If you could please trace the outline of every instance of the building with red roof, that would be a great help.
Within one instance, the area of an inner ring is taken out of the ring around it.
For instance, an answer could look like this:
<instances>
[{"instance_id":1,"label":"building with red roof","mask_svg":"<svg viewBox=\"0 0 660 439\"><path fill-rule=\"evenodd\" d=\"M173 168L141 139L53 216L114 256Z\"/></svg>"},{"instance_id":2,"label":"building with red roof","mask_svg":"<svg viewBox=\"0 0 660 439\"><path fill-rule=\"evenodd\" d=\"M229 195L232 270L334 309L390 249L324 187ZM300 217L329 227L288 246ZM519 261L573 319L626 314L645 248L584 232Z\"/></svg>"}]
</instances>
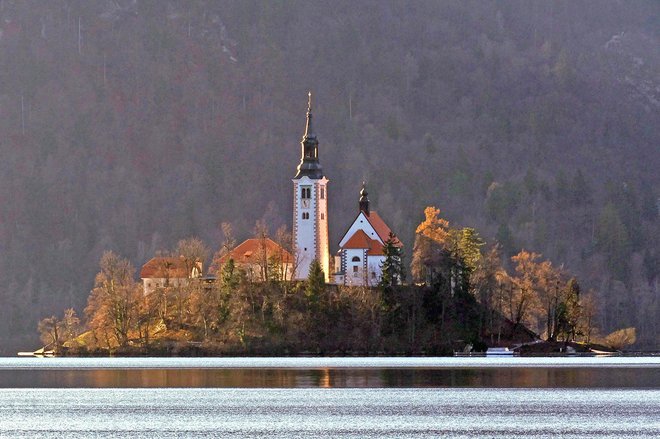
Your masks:
<instances>
[{"instance_id":1,"label":"building with red roof","mask_svg":"<svg viewBox=\"0 0 660 439\"><path fill-rule=\"evenodd\" d=\"M382 265L385 259L383 251L384 245L392 235L395 247L404 246L383 220L376 212L369 209L368 194L363 184L360 194L359 207L359 213L340 241L339 250L335 258L335 264L336 272L334 276L335 283L342 285L363 286L374 286L379 283L382 275Z\"/></svg>"},{"instance_id":2,"label":"building with red roof","mask_svg":"<svg viewBox=\"0 0 660 439\"><path fill-rule=\"evenodd\" d=\"M252 238L244 241L227 254L220 259L220 265L223 265L232 259L237 268L243 270L248 278L253 281L264 281L269 279L290 280L294 279L294 258L290 252L269 238Z\"/></svg>"},{"instance_id":3,"label":"building with red roof","mask_svg":"<svg viewBox=\"0 0 660 439\"><path fill-rule=\"evenodd\" d=\"M187 261L182 257L154 257L144 264L140 272L140 277L143 282L144 294L148 295L160 287L177 287L187 285L191 279L199 279L202 275L202 261L197 261L193 263Z\"/></svg>"}]
</instances>

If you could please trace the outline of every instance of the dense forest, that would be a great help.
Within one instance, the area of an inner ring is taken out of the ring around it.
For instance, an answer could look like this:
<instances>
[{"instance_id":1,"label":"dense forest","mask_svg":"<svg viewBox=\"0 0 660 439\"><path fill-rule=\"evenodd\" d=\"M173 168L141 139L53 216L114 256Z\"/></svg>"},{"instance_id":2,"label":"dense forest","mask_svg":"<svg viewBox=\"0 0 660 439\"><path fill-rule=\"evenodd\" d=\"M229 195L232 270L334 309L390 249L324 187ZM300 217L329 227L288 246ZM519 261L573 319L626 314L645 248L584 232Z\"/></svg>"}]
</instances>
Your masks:
<instances>
[{"instance_id":1,"label":"dense forest","mask_svg":"<svg viewBox=\"0 0 660 439\"><path fill-rule=\"evenodd\" d=\"M515 269L511 257L526 249L579 276L581 288L595 296L597 324L606 333L622 327L636 327L639 349L659 349L658 313L660 226L660 123L660 3L653 1L546 1L440 2L355 1L318 2L90 0L16 1L0 1L0 294L0 350L6 355L37 341L36 324L42 317L69 307L83 312L103 253L110 249L138 265L187 236L198 236L215 249L222 243L221 222L233 223L237 237L249 237L258 219L274 230L291 222L291 180L299 158L308 89L314 92L315 127L320 141L320 161L329 180L331 244L355 216L360 182L367 179L373 204L412 253L415 232L425 206L438 205L451 223L476 228L487 242L499 242L509 272Z\"/></svg>"}]
</instances>

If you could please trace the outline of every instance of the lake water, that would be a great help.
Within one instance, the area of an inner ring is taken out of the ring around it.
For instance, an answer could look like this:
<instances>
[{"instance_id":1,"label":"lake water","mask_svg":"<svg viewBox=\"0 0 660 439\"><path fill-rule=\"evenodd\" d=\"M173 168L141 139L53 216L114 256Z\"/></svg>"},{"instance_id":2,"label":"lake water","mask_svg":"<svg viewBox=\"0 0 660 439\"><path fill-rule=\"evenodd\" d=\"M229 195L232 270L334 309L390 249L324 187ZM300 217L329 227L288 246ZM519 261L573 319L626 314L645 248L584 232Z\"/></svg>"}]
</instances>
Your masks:
<instances>
[{"instance_id":1,"label":"lake water","mask_svg":"<svg viewBox=\"0 0 660 439\"><path fill-rule=\"evenodd\" d=\"M282 358L210 359L150 358L144 359L0 358L0 437L80 438L85 437L236 437L419 438L434 437L499 438L522 437L551 438L660 438L660 358L615 358Z\"/></svg>"}]
</instances>

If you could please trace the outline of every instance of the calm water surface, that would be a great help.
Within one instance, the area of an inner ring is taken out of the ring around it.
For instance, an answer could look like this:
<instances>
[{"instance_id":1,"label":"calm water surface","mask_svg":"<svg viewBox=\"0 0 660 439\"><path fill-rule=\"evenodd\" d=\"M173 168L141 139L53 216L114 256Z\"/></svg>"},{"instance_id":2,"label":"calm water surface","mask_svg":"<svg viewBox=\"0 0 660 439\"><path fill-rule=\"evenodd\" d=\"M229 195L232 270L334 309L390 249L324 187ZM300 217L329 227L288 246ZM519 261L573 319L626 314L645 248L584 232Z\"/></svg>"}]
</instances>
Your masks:
<instances>
[{"instance_id":1,"label":"calm water surface","mask_svg":"<svg viewBox=\"0 0 660 439\"><path fill-rule=\"evenodd\" d=\"M520 437L553 438L660 438L660 358L416 358L190 359L169 358L145 359L0 358L0 437L17 438L158 437L234 437L421 438L432 437L501 438Z\"/></svg>"},{"instance_id":2,"label":"calm water surface","mask_svg":"<svg viewBox=\"0 0 660 439\"><path fill-rule=\"evenodd\" d=\"M514 437L563 438L656 438L660 436L660 390L488 389L316 389L52 389L48 390L12 389L4 392L0 398L0 436L7 437L72 438L85 437L152 437L167 438L190 437L270 437L385 438L477 437L508 438Z\"/></svg>"},{"instance_id":3,"label":"calm water surface","mask_svg":"<svg viewBox=\"0 0 660 439\"><path fill-rule=\"evenodd\" d=\"M624 357L588 358L568 358L0 358L0 387L11 388L145 387L252 388L346 387L351 388L433 387L570 388L658 388L660 384L660 357L628 358Z\"/></svg>"}]
</instances>

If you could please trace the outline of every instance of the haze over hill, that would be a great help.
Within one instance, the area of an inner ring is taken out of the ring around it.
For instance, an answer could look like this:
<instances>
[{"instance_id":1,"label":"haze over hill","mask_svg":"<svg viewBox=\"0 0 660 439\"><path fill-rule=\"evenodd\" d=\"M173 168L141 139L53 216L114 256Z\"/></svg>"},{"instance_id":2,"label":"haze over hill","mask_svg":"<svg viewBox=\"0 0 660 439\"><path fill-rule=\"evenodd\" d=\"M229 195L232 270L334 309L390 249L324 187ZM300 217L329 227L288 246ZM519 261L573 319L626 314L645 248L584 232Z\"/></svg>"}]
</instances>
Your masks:
<instances>
[{"instance_id":1,"label":"haze over hill","mask_svg":"<svg viewBox=\"0 0 660 439\"><path fill-rule=\"evenodd\" d=\"M291 180L299 159L308 90L312 89L321 163L329 180L331 250L356 213L360 181L367 179L372 203L412 252L413 235L427 205L437 205L452 224L475 227L489 240L500 240L508 257L521 248L532 250L579 275L584 289L595 289L599 298L599 321L604 332L627 326L637 326L639 347L657 349L660 167L660 3L653 1L361 2L149 1L2 1L0 7L0 326L4 354L10 338L27 333L36 342L36 321L69 305L82 312L103 250L112 250L141 265L158 251L170 249L180 239L194 234L216 249L221 239L220 222L232 222L239 238L249 237L256 221L263 218L272 230L291 223Z\"/></svg>"}]
</instances>

